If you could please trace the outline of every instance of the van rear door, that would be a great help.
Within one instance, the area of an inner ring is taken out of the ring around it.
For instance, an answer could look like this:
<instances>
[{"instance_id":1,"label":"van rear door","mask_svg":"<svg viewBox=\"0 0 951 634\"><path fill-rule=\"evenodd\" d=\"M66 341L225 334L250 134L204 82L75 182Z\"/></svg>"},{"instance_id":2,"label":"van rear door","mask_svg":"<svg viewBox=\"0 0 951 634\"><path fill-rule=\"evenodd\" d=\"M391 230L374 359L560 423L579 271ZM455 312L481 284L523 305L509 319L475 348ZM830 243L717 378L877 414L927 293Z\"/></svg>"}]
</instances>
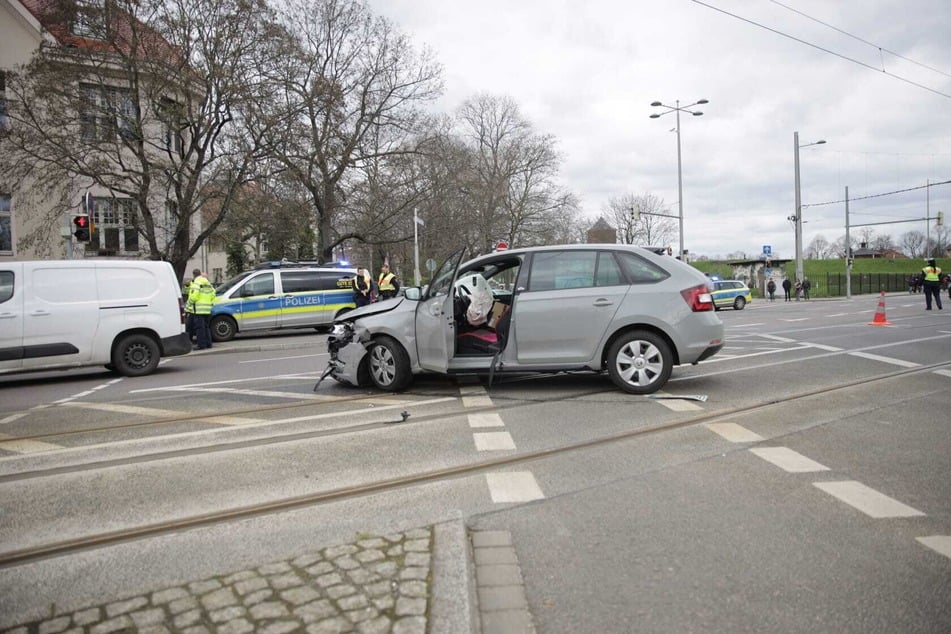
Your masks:
<instances>
[{"instance_id":1,"label":"van rear door","mask_svg":"<svg viewBox=\"0 0 951 634\"><path fill-rule=\"evenodd\" d=\"M19 369L22 365L23 347L23 298L24 294L22 268L22 264L14 262L5 264L0 269L0 371L10 371Z\"/></svg>"}]
</instances>

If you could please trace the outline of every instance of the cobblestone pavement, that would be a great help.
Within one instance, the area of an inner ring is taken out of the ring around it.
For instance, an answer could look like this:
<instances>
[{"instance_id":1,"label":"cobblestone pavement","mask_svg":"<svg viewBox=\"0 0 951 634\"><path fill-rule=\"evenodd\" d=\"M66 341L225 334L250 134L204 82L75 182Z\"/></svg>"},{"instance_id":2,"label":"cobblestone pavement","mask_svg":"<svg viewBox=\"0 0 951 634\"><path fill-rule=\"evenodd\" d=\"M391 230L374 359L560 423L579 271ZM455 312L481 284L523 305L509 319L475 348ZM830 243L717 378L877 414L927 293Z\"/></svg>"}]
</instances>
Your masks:
<instances>
[{"instance_id":1,"label":"cobblestone pavement","mask_svg":"<svg viewBox=\"0 0 951 634\"><path fill-rule=\"evenodd\" d=\"M215 632L234 634L253 632L271 634L302 632L313 634L348 632L366 633L423 634L428 631L432 593L434 536L432 526L395 534L362 537L353 543L329 547L285 561L280 561L105 603L14 627L4 632L20 634L139 632L196 634Z\"/></svg>"}]
</instances>

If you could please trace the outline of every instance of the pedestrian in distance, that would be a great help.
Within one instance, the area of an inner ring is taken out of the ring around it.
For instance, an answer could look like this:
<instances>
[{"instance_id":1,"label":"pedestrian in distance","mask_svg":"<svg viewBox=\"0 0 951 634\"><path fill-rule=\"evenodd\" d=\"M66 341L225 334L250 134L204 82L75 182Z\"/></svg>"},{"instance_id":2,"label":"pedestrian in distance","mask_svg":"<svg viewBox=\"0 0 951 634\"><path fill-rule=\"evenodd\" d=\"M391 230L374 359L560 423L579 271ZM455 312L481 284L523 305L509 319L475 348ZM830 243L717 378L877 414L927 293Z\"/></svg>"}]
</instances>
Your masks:
<instances>
[{"instance_id":1,"label":"pedestrian in distance","mask_svg":"<svg viewBox=\"0 0 951 634\"><path fill-rule=\"evenodd\" d=\"M941 269L938 267L934 258L927 259L927 266L922 269L923 281L923 285L926 301L926 310L932 310L932 297L939 310L943 310L940 290Z\"/></svg>"},{"instance_id":2,"label":"pedestrian in distance","mask_svg":"<svg viewBox=\"0 0 951 634\"><path fill-rule=\"evenodd\" d=\"M799 302L802 297L803 293L803 285L801 280L797 280L795 287L795 301Z\"/></svg>"},{"instance_id":3,"label":"pedestrian in distance","mask_svg":"<svg viewBox=\"0 0 951 634\"><path fill-rule=\"evenodd\" d=\"M183 297L185 301L185 329L191 342L195 343L197 340L195 329L195 319L194 321L195 309L194 305L189 299L191 294L192 286L195 278L186 282L183 288Z\"/></svg>"},{"instance_id":4,"label":"pedestrian in distance","mask_svg":"<svg viewBox=\"0 0 951 634\"><path fill-rule=\"evenodd\" d=\"M379 292L379 297L382 301L396 296L399 290L400 286L396 276L390 270L388 263L384 263L381 268L381 271L377 281Z\"/></svg>"},{"instance_id":5,"label":"pedestrian in distance","mask_svg":"<svg viewBox=\"0 0 951 634\"><path fill-rule=\"evenodd\" d=\"M788 302L790 301L790 291L792 286L790 280L785 276L782 282L782 287L784 291L785 301Z\"/></svg>"},{"instance_id":6,"label":"pedestrian in distance","mask_svg":"<svg viewBox=\"0 0 951 634\"><path fill-rule=\"evenodd\" d=\"M773 302L775 297L776 285L774 280L770 279L767 283L766 289L768 294L769 300L771 302Z\"/></svg>"},{"instance_id":7,"label":"pedestrian in distance","mask_svg":"<svg viewBox=\"0 0 951 634\"><path fill-rule=\"evenodd\" d=\"M811 282L809 281L808 277L804 277L802 284L803 298L808 301L810 293L811 286Z\"/></svg>"},{"instance_id":8,"label":"pedestrian in distance","mask_svg":"<svg viewBox=\"0 0 951 634\"><path fill-rule=\"evenodd\" d=\"M197 341L197 350L212 348L210 325L210 318L215 298L215 290L213 286L200 269L195 269L193 273L195 277L191 283L188 300L194 308L193 324Z\"/></svg>"},{"instance_id":9,"label":"pedestrian in distance","mask_svg":"<svg viewBox=\"0 0 951 634\"><path fill-rule=\"evenodd\" d=\"M372 297L371 293L373 285L372 281L368 272L365 268L359 267L353 281L353 300L357 308L369 305L372 301Z\"/></svg>"}]
</instances>

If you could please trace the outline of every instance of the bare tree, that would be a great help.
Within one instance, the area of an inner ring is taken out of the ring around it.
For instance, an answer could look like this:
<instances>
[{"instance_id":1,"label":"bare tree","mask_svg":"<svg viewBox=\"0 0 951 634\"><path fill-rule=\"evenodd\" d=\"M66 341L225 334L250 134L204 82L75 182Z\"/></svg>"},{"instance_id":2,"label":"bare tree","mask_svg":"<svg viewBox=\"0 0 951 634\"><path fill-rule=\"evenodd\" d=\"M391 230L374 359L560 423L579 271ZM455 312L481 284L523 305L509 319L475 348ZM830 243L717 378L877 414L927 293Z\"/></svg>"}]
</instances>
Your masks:
<instances>
[{"instance_id":1,"label":"bare tree","mask_svg":"<svg viewBox=\"0 0 951 634\"><path fill-rule=\"evenodd\" d=\"M574 196L561 189L556 183L560 160L553 137L535 132L531 123L522 116L516 103L510 98L479 94L463 103L458 114L463 142L470 151L470 167L462 176L461 184L468 197L473 227L482 248L489 248L498 238L505 238L511 244L528 245L548 242L552 237L551 228L563 215L577 215L577 202Z\"/></svg>"},{"instance_id":2,"label":"bare tree","mask_svg":"<svg viewBox=\"0 0 951 634\"><path fill-rule=\"evenodd\" d=\"M875 229L871 227L861 227L856 233L858 243L865 246L867 248L871 248L875 235Z\"/></svg>"},{"instance_id":3,"label":"bare tree","mask_svg":"<svg viewBox=\"0 0 951 634\"><path fill-rule=\"evenodd\" d=\"M890 234L880 234L875 237L870 245L872 248L882 253L893 249L893 241Z\"/></svg>"},{"instance_id":4,"label":"bare tree","mask_svg":"<svg viewBox=\"0 0 951 634\"><path fill-rule=\"evenodd\" d=\"M77 208L81 191L96 187L109 191L102 213L94 211L101 222L118 219L126 252L137 235L145 239L148 258L169 260L181 277L189 259L223 220L239 187L248 177L261 140L236 117L241 104L255 98L254 56L260 52L270 13L262 0L227 0L210 4L201 0L117 0L97 6L81 7L75 2L61 2L60 13L45 17L69 25L83 9L84 38L75 46L43 45L27 67L17 71L7 86L18 106L10 111L12 130L7 140L8 176L36 193L57 192L60 200L49 209L49 218L23 240L37 246L64 212Z\"/></svg>"},{"instance_id":5,"label":"bare tree","mask_svg":"<svg viewBox=\"0 0 951 634\"><path fill-rule=\"evenodd\" d=\"M904 233L900 238L900 245L904 253L910 257L915 258L924 256L925 249L925 235L921 231L914 230Z\"/></svg>"},{"instance_id":6,"label":"bare tree","mask_svg":"<svg viewBox=\"0 0 951 634\"><path fill-rule=\"evenodd\" d=\"M619 230L621 243L626 244L639 244L643 246L663 246L672 243L677 230L677 223L674 219L654 214L664 213L663 201L652 194L646 193L639 196L627 194L608 200L606 212L610 214Z\"/></svg>"},{"instance_id":7,"label":"bare tree","mask_svg":"<svg viewBox=\"0 0 951 634\"><path fill-rule=\"evenodd\" d=\"M835 245L831 244L822 234L818 234L813 239L808 246L806 250L806 257L809 259L826 259L833 256L836 251Z\"/></svg>"},{"instance_id":8,"label":"bare tree","mask_svg":"<svg viewBox=\"0 0 951 634\"><path fill-rule=\"evenodd\" d=\"M282 126L271 135L273 156L281 162L285 170L308 192L317 225L317 250L324 259L332 256L333 246L351 238L366 239L360 230L348 235L335 234L334 223L355 183L365 176L370 161L391 158L415 151L414 140L426 120L419 107L438 96L442 89L441 70L427 51L417 55L404 35L399 34L386 19L372 16L365 3L349 0L290 0L280 8L282 25L291 36L283 64L270 74L271 93L276 103L270 116Z\"/></svg>"}]
</instances>

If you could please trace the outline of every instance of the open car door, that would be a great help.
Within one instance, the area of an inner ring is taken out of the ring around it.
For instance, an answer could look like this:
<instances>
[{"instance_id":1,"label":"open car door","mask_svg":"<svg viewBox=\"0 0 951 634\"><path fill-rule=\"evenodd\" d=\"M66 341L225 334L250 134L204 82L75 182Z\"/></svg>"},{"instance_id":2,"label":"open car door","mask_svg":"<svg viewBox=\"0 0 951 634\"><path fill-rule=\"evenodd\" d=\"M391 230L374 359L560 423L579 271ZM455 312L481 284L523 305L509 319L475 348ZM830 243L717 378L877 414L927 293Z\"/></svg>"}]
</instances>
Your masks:
<instances>
[{"instance_id":1,"label":"open car door","mask_svg":"<svg viewBox=\"0 0 951 634\"><path fill-rule=\"evenodd\" d=\"M453 296L454 282L465 252L465 247L449 256L436 272L426 292L417 306L415 320L417 350L420 367L427 370L445 373L448 368L449 361L455 350L455 332Z\"/></svg>"}]
</instances>

